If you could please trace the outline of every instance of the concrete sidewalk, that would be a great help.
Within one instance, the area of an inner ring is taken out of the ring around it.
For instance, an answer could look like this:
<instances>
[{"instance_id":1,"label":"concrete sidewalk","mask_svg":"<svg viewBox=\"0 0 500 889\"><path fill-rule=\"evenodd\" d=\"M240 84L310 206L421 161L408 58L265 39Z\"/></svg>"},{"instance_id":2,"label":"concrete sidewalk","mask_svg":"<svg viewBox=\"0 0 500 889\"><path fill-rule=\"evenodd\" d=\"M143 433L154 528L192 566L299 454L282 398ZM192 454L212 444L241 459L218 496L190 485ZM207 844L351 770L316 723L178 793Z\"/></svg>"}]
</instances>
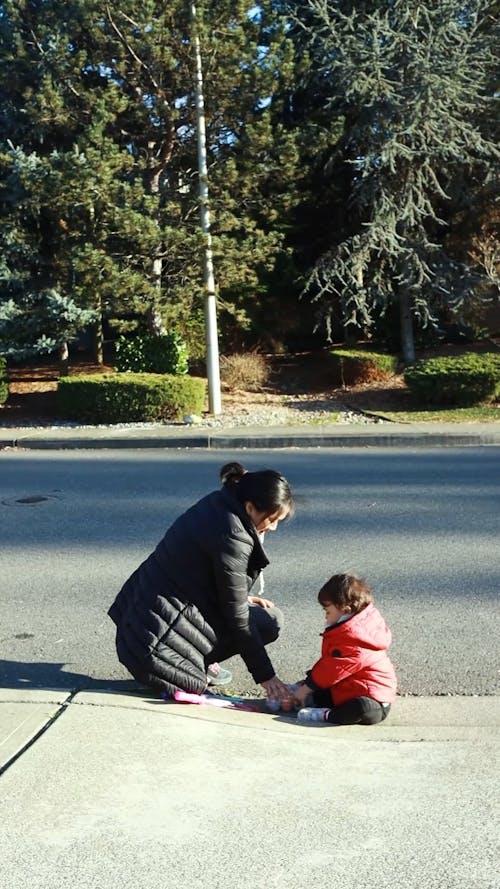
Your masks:
<instances>
[{"instance_id":1,"label":"concrete sidewalk","mask_svg":"<svg viewBox=\"0 0 500 889\"><path fill-rule=\"evenodd\" d=\"M327 889L463 889L493 889L498 886L498 729L500 722L500 698L399 698L387 722L377 727L338 727L297 724L295 718L167 703L138 694L36 690L0 691L0 760L6 769L0 779L0 885L6 889L194 889Z\"/></svg>"},{"instance_id":2,"label":"concrete sidewalk","mask_svg":"<svg viewBox=\"0 0 500 889\"><path fill-rule=\"evenodd\" d=\"M423 447L500 445L500 423L426 423L404 424L393 423L357 424L329 424L316 425L235 427L200 428L187 426L137 426L125 428L119 426L49 427L0 427L0 448L41 449L152 448L205 448L213 449L258 448L330 447Z\"/></svg>"}]
</instances>

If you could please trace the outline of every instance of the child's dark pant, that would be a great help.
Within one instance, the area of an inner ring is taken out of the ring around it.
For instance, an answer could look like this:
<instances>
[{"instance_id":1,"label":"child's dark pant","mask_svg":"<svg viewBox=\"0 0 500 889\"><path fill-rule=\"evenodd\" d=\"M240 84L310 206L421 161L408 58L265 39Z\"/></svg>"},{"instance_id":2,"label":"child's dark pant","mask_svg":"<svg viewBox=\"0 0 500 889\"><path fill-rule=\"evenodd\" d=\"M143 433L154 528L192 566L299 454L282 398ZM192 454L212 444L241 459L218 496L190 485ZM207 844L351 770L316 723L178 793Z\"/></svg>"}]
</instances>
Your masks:
<instances>
[{"instance_id":1,"label":"child's dark pant","mask_svg":"<svg viewBox=\"0 0 500 889\"><path fill-rule=\"evenodd\" d=\"M325 690L313 691L314 707L333 707L326 721L338 725L349 725L354 724L373 725L385 720L390 710L390 704L382 704L369 697L358 697L338 706L333 706L329 691Z\"/></svg>"}]
</instances>

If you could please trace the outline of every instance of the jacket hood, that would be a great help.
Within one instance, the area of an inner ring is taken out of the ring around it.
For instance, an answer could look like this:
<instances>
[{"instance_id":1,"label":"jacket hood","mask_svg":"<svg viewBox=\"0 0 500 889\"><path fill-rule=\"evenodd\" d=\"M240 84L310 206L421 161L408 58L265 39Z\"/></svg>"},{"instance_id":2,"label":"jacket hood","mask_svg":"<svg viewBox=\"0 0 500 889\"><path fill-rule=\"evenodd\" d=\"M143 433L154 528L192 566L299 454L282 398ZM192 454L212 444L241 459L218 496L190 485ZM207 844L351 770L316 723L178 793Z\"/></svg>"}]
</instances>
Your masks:
<instances>
[{"instance_id":1,"label":"jacket hood","mask_svg":"<svg viewBox=\"0 0 500 889\"><path fill-rule=\"evenodd\" d=\"M392 640L391 632L380 613L372 602L368 606L348 620L327 628L322 635L327 635L332 642L337 634L341 637L344 645L351 642L357 646L367 649L383 651L389 648Z\"/></svg>"}]
</instances>

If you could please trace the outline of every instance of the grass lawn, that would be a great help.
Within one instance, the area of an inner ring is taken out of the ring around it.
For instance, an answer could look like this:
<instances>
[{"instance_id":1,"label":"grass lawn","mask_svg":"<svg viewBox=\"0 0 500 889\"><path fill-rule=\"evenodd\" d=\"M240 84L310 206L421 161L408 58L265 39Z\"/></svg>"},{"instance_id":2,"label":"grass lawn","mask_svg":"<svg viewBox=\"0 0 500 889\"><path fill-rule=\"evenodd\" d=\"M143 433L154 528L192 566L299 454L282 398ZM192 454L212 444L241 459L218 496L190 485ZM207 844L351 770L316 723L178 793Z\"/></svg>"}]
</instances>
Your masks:
<instances>
[{"instance_id":1,"label":"grass lawn","mask_svg":"<svg viewBox=\"0 0 500 889\"><path fill-rule=\"evenodd\" d=\"M489 406L461 408L437 408L406 411L385 411L375 412L381 417L395 422L406 423L434 422L459 423L500 423L500 405L493 404Z\"/></svg>"}]
</instances>

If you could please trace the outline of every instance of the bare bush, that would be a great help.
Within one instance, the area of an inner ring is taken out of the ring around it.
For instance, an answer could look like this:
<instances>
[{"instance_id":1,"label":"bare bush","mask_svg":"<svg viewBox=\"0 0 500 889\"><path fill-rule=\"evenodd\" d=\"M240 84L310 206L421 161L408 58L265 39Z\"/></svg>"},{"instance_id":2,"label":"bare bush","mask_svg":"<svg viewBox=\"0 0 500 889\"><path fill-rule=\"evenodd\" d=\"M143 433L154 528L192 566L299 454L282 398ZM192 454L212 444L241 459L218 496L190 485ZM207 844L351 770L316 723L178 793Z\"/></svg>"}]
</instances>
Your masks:
<instances>
[{"instance_id":1,"label":"bare bush","mask_svg":"<svg viewBox=\"0 0 500 889\"><path fill-rule=\"evenodd\" d=\"M270 372L270 366L265 356L255 351L244 353L238 353L220 357L220 367L221 381L228 389L240 389L250 391L259 391L268 383Z\"/></svg>"}]
</instances>

